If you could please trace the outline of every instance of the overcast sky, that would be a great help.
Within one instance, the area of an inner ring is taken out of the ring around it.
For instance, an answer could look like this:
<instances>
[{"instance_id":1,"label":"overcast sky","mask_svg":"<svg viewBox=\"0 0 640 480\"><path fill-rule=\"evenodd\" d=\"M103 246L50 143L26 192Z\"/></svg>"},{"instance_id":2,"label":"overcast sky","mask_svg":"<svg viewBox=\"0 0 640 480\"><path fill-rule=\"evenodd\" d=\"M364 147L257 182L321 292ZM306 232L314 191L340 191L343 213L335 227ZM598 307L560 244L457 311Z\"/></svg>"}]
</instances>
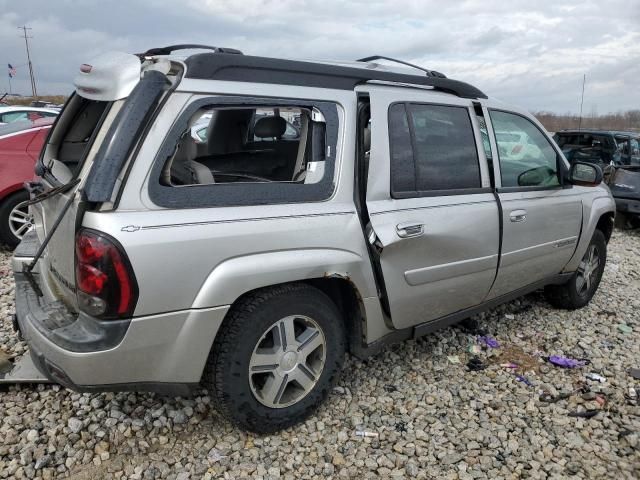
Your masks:
<instances>
[{"instance_id":1,"label":"overcast sky","mask_svg":"<svg viewBox=\"0 0 640 480\"><path fill-rule=\"evenodd\" d=\"M17 66L17 76L12 82L14 92L30 94L24 40L19 37L18 26L30 26L32 56L39 94L68 94L72 88L71 82L80 64L106 50L138 52L148 48L178 43L198 43L239 48L247 54L281 57L320 59L354 59L374 54L396 57L440 71L451 77L472 83L490 95L535 111L578 112L583 74L587 75L584 110L588 114L640 108L640 0L559 0L403 1L353 0L348 2L275 0L129 0L125 1L69 0L0 0L0 61ZM8 77L5 69L0 90L8 89Z\"/></svg>"}]
</instances>

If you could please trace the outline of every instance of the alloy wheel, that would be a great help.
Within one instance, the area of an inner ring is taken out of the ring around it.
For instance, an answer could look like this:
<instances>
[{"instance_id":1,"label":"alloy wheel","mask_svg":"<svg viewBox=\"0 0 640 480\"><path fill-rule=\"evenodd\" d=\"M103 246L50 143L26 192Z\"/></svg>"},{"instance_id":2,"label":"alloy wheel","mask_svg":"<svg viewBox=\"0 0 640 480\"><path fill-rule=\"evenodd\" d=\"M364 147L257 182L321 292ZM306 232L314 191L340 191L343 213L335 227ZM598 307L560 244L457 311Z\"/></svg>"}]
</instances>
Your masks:
<instances>
[{"instance_id":1,"label":"alloy wheel","mask_svg":"<svg viewBox=\"0 0 640 480\"><path fill-rule=\"evenodd\" d=\"M33 222L33 218L28 209L25 201L16 205L11 211L9 215L9 228L12 234L17 238L21 240L26 233L32 228Z\"/></svg>"},{"instance_id":2,"label":"alloy wheel","mask_svg":"<svg viewBox=\"0 0 640 480\"><path fill-rule=\"evenodd\" d=\"M319 379L324 367L326 355L326 342L324 334L317 322L307 316L295 315L280 319L267 329L255 346L249 364L249 380L251 391L260 403L271 408L283 408L297 403L313 389Z\"/></svg>"},{"instance_id":3,"label":"alloy wheel","mask_svg":"<svg viewBox=\"0 0 640 480\"><path fill-rule=\"evenodd\" d=\"M579 266L577 272L576 287L579 295L584 296L588 292L595 281L600 262L600 257L598 249L596 245L592 244L589 247Z\"/></svg>"}]
</instances>

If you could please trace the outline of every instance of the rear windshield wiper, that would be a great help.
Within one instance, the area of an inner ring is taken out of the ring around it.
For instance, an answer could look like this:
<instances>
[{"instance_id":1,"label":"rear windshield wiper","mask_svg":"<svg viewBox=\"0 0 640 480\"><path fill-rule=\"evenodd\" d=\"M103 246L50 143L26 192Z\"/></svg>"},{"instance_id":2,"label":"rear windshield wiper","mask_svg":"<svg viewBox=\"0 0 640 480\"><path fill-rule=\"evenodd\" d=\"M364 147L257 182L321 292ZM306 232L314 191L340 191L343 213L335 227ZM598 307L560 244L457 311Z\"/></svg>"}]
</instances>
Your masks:
<instances>
[{"instance_id":1,"label":"rear windshield wiper","mask_svg":"<svg viewBox=\"0 0 640 480\"><path fill-rule=\"evenodd\" d=\"M32 272L43 253L66 213L72 204L75 198L77 192L73 192L67 200L52 226L49 230L41 245L39 247L34 257L30 263L23 267L23 272L34 290L39 297L43 295L41 290L35 281ZM25 205L33 205L59 194L67 191L80 183L79 177L66 184L48 190L37 195L32 199L25 202Z\"/></svg>"}]
</instances>

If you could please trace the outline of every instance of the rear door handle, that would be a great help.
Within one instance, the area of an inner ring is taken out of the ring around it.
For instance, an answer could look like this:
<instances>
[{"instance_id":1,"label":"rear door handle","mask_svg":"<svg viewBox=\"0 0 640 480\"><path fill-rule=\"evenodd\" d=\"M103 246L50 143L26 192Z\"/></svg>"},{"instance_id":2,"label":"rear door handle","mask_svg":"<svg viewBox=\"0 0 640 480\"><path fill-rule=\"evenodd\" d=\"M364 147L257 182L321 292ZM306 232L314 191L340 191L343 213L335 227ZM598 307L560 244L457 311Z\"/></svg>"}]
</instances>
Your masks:
<instances>
[{"instance_id":1,"label":"rear door handle","mask_svg":"<svg viewBox=\"0 0 640 480\"><path fill-rule=\"evenodd\" d=\"M424 225L420 223L410 222L401 223L396 226L396 230L399 237L403 238L407 238L419 236L424 233Z\"/></svg>"},{"instance_id":2,"label":"rear door handle","mask_svg":"<svg viewBox=\"0 0 640 480\"><path fill-rule=\"evenodd\" d=\"M526 210L515 210L511 212L510 213L510 221L513 222L523 222L526 220L526 216L527 214Z\"/></svg>"}]
</instances>

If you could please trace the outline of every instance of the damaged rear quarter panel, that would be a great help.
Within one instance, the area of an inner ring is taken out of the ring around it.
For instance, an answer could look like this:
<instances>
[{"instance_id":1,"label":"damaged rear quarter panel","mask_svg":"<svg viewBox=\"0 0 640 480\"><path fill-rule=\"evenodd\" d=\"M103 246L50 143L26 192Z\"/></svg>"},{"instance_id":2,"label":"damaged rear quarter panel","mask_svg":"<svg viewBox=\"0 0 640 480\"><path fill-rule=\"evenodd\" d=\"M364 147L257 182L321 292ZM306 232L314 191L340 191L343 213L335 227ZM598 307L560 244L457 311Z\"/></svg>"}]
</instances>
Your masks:
<instances>
[{"instance_id":1,"label":"damaged rear quarter panel","mask_svg":"<svg viewBox=\"0 0 640 480\"><path fill-rule=\"evenodd\" d=\"M361 264L368 260L353 252L331 248L316 248L257 253L230 259L216 266L204 283L194 302L194 308L203 308L209 305L223 305L232 303L239 295L258 288L292 281L317 278L328 276L348 277L355 285L367 291L367 278Z\"/></svg>"}]
</instances>

